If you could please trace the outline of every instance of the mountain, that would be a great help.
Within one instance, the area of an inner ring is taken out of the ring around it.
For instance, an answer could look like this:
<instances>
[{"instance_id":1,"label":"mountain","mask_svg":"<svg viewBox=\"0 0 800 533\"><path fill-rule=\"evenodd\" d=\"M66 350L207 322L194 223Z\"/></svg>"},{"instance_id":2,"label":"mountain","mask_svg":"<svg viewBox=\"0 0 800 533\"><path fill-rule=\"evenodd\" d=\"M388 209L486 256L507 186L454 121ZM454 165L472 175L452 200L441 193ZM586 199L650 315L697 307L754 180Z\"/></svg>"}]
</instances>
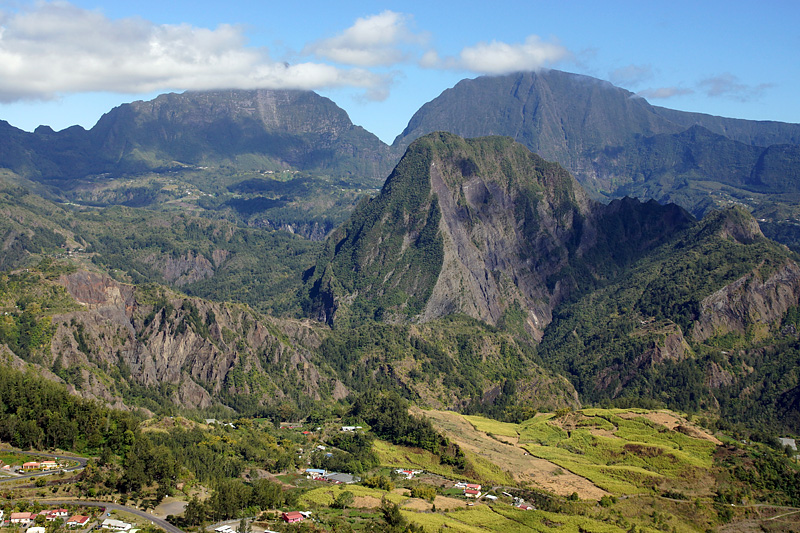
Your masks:
<instances>
[{"instance_id":1,"label":"mountain","mask_svg":"<svg viewBox=\"0 0 800 533\"><path fill-rule=\"evenodd\" d=\"M281 231L242 227L227 221L127 207L91 208L55 203L0 179L0 237L5 245L0 252L0 350L15 367L32 366L37 373L68 383L76 393L130 408L143 407L155 412L200 408L218 412L222 406L250 415L272 413L280 406L306 410L374 387L396 390L436 408L458 408L492 398L498 412L513 411L519 402L537 410L579 405L574 388L565 378L544 370L533 361L529 345L480 322L450 317L422 326L375 324L336 333L314 321L292 319L299 311L303 272L313 265L322 245Z\"/></svg>"},{"instance_id":2,"label":"mountain","mask_svg":"<svg viewBox=\"0 0 800 533\"><path fill-rule=\"evenodd\" d=\"M582 290L591 276L606 276L661 241L665 234L693 223L690 215L675 207L650 203L644 211L630 200L605 206L590 200L575 179L559 165L547 162L510 138L492 137L465 140L452 134L434 133L415 141L387 180L379 196L360 205L347 223L331 233L315 270L311 293L313 314L329 322L376 318L386 320L427 320L460 312L496 326L519 315L527 330L538 338L551 319L553 309L577 290ZM607 251L598 264L585 260L600 253Z\"/></svg>"},{"instance_id":3,"label":"mountain","mask_svg":"<svg viewBox=\"0 0 800 533\"><path fill-rule=\"evenodd\" d=\"M4 123L0 125L0 165L26 177L53 182L86 178L98 174L120 175L199 166L232 166L243 169L282 169L311 170L339 176L358 175L381 181L388 169L387 157L388 147L372 134L352 124L345 112L328 99L309 91L269 90L242 91L232 90L161 95L148 103L140 101L122 105L105 114L91 130L75 127L58 132L46 127L39 127L32 133L23 132Z\"/></svg>"},{"instance_id":4,"label":"mountain","mask_svg":"<svg viewBox=\"0 0 800 533\"><path fill-rule=\"evenodd\" d=\"M360 204L347 223L329 235L323 254L309 275L307 313L344 331L375 320L393 324L425 324L446 316L467 315L536 344L537 361L543 368L569 376L584 402L623 401L648 397L653 404L692 410L717 409L736 418L754 416L772 426L798 414L786 406L796 381L792 376L774 390L768 386L780 371L797 376L795 356L800 345L795 329L787 329L800 301L800 267L792 253L763 236L755 219L738 206L711 213L698 222L680 207L624 198L605 205L591 200L572 176L557 164L547 162L510 138L492 137L465 139L440 131L413 141L377 197Z\"/></svg>"},{"instance_id":5,"label":"mountain","mask_svg":"<svg viewBox=\"0 0 800 533\"><path fill-rule=\"evenodd\" d=\"M354 208L354 196L379 187L413 139L441 130L468 138L492 135L509 136L549 161L556 161L576 177L592 198L606 202L627 196L677 203L699 218L712 209L737 204L756 212L767 235L800 250L800 230L791 220L800 214L800 198L796 183L800 159L800 125L776 122L739 120L656 107L631 92L587 76L550 70L464 80L418 110L391 147L351 122L345 112L329 100L309 91L261 90L204 91L162 95L151 101L124 104L105 114L89 132L78 126L57 132L43 125L30 134L0 122L0 166L44 188L40 193L87 205L123 205L161 209L189 204L201 211L226 214L250 225L282 229L320 240Z\"/></svg>"},{"instance_id":6,"label":"mountain","mask_svg":"<svg viewBox=\"0 0 800 533\"><path fill-rule=\"evenodd\" d=\"M656 107L628 91L590 77L551 70L464 80L423 106L411 119L407 127L395 140L393 148L401 149L420 136L436 131L447 131L465 137L492 135L509 136L545 158L559 163L572 173L593 197L609 199L631 195L663 201L675 201L699 217L714 206L743 202L752 208L794 190L794 175L800 166L800 125L729 119Z\"/></svg>"}]
</instances>

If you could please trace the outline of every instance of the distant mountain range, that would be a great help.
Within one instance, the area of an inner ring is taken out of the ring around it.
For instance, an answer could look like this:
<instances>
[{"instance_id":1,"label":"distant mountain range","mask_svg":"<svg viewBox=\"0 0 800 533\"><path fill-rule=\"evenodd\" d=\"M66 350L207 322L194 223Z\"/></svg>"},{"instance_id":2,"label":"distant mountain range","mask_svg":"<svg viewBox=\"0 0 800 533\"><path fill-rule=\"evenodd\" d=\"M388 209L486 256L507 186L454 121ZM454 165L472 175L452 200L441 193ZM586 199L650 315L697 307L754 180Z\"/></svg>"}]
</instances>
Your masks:
<instances>
[{"instance_id":1,"label":"distant mountain range","mask_svg":"<svg viewBox=\"0 0 800 533\"><path fill-rule=\"evenodd\" d=\"M390 168L389 149L377 137L352 123L345 112L328 99L309 91L238 91L233 90L162 95L149 102L139 101L119 106L103 116L89 131L77 126L56 133L48 127L39 127L31 134L0 122L0 165L28 178L51 183L67 180L74 180L105 173L115 176L153 171L168 171L193 166L226 166L240 169L305 170L344 176L355 174L380 181Z\"/></svg>"},{"instance_id":2,"label":"distant mountain range","mask_svg":"<svg viewBox=\"0 0 800 533\"><path fill-rule=\"evenodd\" d=\"M755 195L767 195L779 198L797 193L800 185L800 124L729 119L656 107L630 92L594 78L552 70L464 80L420 108L394 143L395 148L406 146L416 138L434 131L448 131L467 138L488 135L507 135L546 159L558 162L573 174L593 197L610 199L629 196L675 202L701 217L709 208L740 201L752 207L756 204L747 198Z\"/></svg>"},{"instance_id":3,"label":"distant mountain range","mask_svg":"<svg viewBox=\"0 0 800 533\"><path fill-rule=\"evenodd\" d=\"M0 166L59 191L95 176L115 177L207 167L244 171L263 170L289 170L309 172L380 185L413 140L430 132L445 131L467 138L494 135L508 136L548 160L558 162L573 174L592 197L606 201L629 196L677 203L699 217L712 208L739 203L771 222L785 222L786 217L774 215L775 208L792 218L800 201L800 124L732 119L655 107L628 91L587 76L550 70L464 80L420 108L391 146L351 122L345 112L329 100L311 92L278 90L191 92L161 95L154 100L121 105L103 116L90 131L76 126L57 133L44 126L29 134L0 121ZM768 227L771 236L800 245L800 235Z\"/></svg>"}]
</instances>

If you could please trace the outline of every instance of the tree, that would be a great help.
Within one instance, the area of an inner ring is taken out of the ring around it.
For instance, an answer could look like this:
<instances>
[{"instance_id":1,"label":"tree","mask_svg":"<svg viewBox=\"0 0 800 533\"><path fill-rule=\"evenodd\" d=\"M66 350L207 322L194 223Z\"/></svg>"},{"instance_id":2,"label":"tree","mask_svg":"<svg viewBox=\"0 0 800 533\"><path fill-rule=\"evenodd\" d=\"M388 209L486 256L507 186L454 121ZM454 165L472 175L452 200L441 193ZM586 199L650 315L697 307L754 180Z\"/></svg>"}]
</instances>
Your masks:
<instances>
[{"instance_id":1,"label":"tree","mask_svg":"<svg viewBox=\"0 0 800 533\"><path fill-rule=\"evenodd\" d=\"M252 531L251 525L248 519L246 518L242 518L237 529L237 533L251 533Z\"/></svg>"},{"instance_id":2,"label":"tree","mask_svg":"<svg viewBox=\"0 0 800 533\"><path fill-rule=\"evenodd\" d=\"M332 505L332 507L339 509L345 509L349 507L353 504L355 498L352 492L348 491L344 491L337 495Z\"/></svg>"},{"instance_id":3,"label":"tree","mask_svg":"<svg viewBox=\"0 0 800 533\"><path fill-rule=\"evenodd\" d=\"M187 504L184 513L184 518L187 524L192 525L200 525L205 521L207 510L205 504L198 499L197 496L193 496Z\"/></svg>"}]
</instances>

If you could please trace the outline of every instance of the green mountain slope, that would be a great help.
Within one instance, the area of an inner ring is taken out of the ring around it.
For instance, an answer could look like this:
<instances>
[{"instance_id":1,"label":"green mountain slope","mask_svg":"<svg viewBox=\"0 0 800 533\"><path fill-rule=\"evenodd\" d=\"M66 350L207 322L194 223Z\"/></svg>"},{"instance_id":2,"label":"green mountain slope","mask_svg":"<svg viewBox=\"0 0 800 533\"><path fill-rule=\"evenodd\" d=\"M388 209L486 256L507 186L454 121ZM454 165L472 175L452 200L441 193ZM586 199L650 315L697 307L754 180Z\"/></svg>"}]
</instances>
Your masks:
<instances>
[{"instance_id":1,"label":"green mountain slope","mask_svg":"<svg viewBox=\"0 0 800 533\"><path fill-rule=\"evenodd\" d=\"M662 207L654 202L640 208L639 202L628 200L606 208L589 200L574 179L560 166L545 161L509 138L491 137L466 140L451 134L437 133L423 137L411 145L378 197L358 207L349 221L330 236L310 282L311 314L332 323L370 319L423 321L460 312L494 325L510 321L538 337L551 319L552 310L573 293L586 290L659 242L665 233L691 223L691 217L674 206Z\"/></svg>"},{"instance_id":2,"label":"green mountain slope","mask_svg":"<svg viewBox=\"0 0 800 533\"><path fill-rule=\"evenodd\" d=\"M530 342L540 340L537 363L571 377L584 402L643 400L680 409L720 411L740 421L743 413L762 407L783 422L797 415L789 398L796 388L795 334L785 324L800 301L800 270L791 251L764 238L754 217L739 207L712 213L698 223L677 206L623 199L604 205L588 200L578 184L560 166L545 162L511 139L492 137L465 140L450 134L434 133L414 141L379 196L361 205L348 222L331 235L308 283L310 297L306 312L333 325L340 334L375 320L391 323L427 323L445 315L466 314ZM786 374L778 388L763 390L781 368ZM777 354L769 366L762 363L766 352ZM747 386L762 392L747 397ZM765 371L753 370L759 360Z\"/></svg>"},{"instance_id":3,"label":"green mountain slope","mask_svg":"<svg viewBox=\"0 0 800 533\"><path fill-rule=\"evenodd\" d=\"M388 147L375 136L352 124L345 112L329 100L307 91L241 91L192 92L161 95L153 101L124 104L105 114L90 131L75 127L58 132L43 126L32 133L23 132L4 123L0 131L4 148L0 153L0 166L24 176L63 186L66 180L82 179L99 174L123 175L204 166L275 170L288 168L326 173L339 176L359 176L381 181L388 168Z\"/></svg>"},{"instance_id":4,"label":"green mountain slope","mask_svg":"<svg viewBox=\"0 0 800 533\"><path fill-rule=\"evenodd\" d=\"M655 107L625 90L593 78L556 71L541 71L464 80L424 106L413 116L404 132L396 138L393 147L398 150L420 136L435 131L448 131L462 136L507 135L549 160L558 162L573 174L593 197L611 199L628 195L675 202L699 216L712 208L739 202L753 208L776 201L797 202L797 198L784 198L787 192L794 192L796 168L800 167L800 125L728 119Z\"/></svg>"}]
</instances>

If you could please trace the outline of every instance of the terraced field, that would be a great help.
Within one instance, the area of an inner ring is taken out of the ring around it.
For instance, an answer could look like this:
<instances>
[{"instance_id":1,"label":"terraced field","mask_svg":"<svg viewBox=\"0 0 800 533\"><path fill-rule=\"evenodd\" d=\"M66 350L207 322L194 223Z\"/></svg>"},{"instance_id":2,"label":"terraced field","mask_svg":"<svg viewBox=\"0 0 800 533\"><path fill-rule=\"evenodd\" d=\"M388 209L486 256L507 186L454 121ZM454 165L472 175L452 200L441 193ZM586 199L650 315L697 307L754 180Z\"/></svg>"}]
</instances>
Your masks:
<instances>
[{"instance_id":1,"label":"terraced field","mask_svg":"<svg viewBox=\"0 0 800 533\"><path fill-rule=\"evenodd\" d=\"M539 488L563 496L568 496L576 491L581 498L596 500L609 493L585 477L574 474L553 461L532 454L518 444L519 436L516 425L503 423L478 417L468 417L449 411L424 411L425 415L433 420L435 426L472 457L477 457L500 467L514 480L514 484Z\"/></svg>"},{"instance_id":2,"label":"terraced field","mask_svg":"<svg viewBox=\"0 0 800 533\"><path fill-rule=\"evenodd\" d=\"M513 424L446 411L424 411L438 429L472 455L502 467L520 485L533 486L565 497L576 492L581 499L598 499L606 495L630 495L653 489L679 489L694 496L708 496L714 481L708 478L717 439L674 413L634 410L584 409L557 417L553 414L541 414L521 424Z\"/></svg>"}]
</instances>

